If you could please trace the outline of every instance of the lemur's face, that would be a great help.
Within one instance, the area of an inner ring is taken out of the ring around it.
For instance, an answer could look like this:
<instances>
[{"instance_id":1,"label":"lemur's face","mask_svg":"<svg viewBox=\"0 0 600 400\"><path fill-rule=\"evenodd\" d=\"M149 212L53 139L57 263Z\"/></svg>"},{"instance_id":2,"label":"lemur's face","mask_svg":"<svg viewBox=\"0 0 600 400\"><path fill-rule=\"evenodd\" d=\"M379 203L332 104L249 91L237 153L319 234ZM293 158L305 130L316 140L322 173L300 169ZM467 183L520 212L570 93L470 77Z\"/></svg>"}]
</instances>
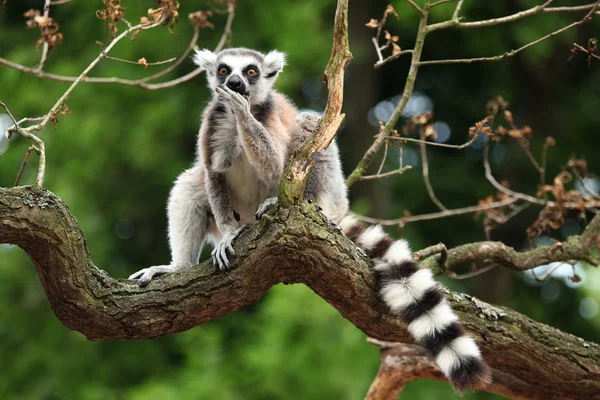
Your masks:
<instances>
[{"instance_id":1,"label":"lemur's face","mask_svg":"<svg viewBox=\"0 0 600 400\"><path fill-rule=\"evenodd\" d=\"M285 64L285 55L277 51L273 51L265 55L253 50L242 48L235 48L222 51L216 54L208 50L197 51L194 57L194 62L206 70L209 87L213 90L222 85L249 98L251 103L256 104L263 101L272 88L278 74Z\"/></svg>"}]
</instances>

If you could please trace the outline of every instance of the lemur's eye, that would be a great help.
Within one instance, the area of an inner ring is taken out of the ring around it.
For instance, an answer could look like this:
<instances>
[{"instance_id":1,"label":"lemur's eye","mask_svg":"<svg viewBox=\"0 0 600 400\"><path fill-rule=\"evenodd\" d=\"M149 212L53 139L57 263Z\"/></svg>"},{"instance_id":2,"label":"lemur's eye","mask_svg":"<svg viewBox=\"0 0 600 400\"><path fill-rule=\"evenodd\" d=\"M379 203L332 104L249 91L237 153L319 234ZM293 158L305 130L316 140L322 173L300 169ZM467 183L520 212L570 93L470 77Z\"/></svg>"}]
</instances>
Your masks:
<instances>
[{"instance_id":1,"label":"lemur's eye","mask_svg":"<svg viewBox=\"0 0 600 400\"><path fill-rule=\"evenodd\" d=\"M246 73L248 76L253 77L257 76L258 74L258 72L254 69L249 69Z\"/></svg>"},{"instance_id":2,"label":"lemur's eye","mask_svg":"<svg viewBox=\"0 0 600 400\"><path fill-rule=\"evenodd\" d=\"M221 76L226 76L228 73L229 72L227 68L223 67L218 70L218 74Z\"/></svg>"}]
</instances>

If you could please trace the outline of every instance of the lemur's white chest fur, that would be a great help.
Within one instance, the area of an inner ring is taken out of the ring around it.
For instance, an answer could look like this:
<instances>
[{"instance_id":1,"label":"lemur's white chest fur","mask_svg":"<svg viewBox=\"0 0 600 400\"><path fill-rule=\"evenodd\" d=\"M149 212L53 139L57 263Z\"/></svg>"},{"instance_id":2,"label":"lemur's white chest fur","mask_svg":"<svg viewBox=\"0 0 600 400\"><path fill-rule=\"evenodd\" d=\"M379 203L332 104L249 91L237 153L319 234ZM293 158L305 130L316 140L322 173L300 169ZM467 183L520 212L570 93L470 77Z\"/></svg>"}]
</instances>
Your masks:
<instances>
[{"instance_id":1,"label":"lemur's white chest fur","mask_svg":"<svg viewBox=\"0 0 600 400\"><path fill-rule=\"evenodd\" d=\"M233 208L240 217L240 224L247 223L254 223L256 210L265 199L276 195L277 191L277 185L268 184L260 180L255 169L250 163L244 152L241 152L234 160L232 166L226 171L226 179L230 192L232 198Z\"/></svg>"}]
</instances>

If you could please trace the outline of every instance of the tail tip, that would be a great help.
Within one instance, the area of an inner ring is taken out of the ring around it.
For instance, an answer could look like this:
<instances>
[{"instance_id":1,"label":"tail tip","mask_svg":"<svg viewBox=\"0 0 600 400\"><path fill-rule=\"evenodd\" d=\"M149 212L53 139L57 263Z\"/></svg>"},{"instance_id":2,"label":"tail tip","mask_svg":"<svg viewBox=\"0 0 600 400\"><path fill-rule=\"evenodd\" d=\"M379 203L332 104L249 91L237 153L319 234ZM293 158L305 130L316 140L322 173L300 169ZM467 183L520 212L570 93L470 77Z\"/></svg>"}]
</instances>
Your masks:
<instances>
[{"instance_id":1,"label":"tail tip","mask_svg":"<svg viewBox=\"0 0 600 400\"><path fill-rule=\"evenodd\" d=\"M492 376L491 369L479 358L470 358L465 362L461 363L459 367L450 374L450 379L457 392L462 393L483 389L492 383Z\"/></svg>"}]
</instances>

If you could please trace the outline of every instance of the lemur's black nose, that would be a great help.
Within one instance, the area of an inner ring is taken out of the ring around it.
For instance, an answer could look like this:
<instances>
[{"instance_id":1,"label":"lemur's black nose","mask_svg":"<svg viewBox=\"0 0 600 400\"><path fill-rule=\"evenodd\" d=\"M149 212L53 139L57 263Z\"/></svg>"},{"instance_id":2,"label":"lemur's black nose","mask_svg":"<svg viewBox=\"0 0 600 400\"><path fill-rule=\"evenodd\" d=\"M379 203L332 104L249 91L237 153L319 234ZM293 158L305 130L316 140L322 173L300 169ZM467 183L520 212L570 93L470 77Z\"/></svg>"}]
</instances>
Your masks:
<instances>
[{"instance_id":1,"label":"lemur's black nose","mask_svg":"<svg viewBox=\"0 0 600 400\"><path fill-rule=\"evenodd\" d=\"M228 88L232 90L241 94L244 94L245 90L244 83L241 78L236 75L232 75L228 80L226 84Z\"/></svg>"}]
</instances>

